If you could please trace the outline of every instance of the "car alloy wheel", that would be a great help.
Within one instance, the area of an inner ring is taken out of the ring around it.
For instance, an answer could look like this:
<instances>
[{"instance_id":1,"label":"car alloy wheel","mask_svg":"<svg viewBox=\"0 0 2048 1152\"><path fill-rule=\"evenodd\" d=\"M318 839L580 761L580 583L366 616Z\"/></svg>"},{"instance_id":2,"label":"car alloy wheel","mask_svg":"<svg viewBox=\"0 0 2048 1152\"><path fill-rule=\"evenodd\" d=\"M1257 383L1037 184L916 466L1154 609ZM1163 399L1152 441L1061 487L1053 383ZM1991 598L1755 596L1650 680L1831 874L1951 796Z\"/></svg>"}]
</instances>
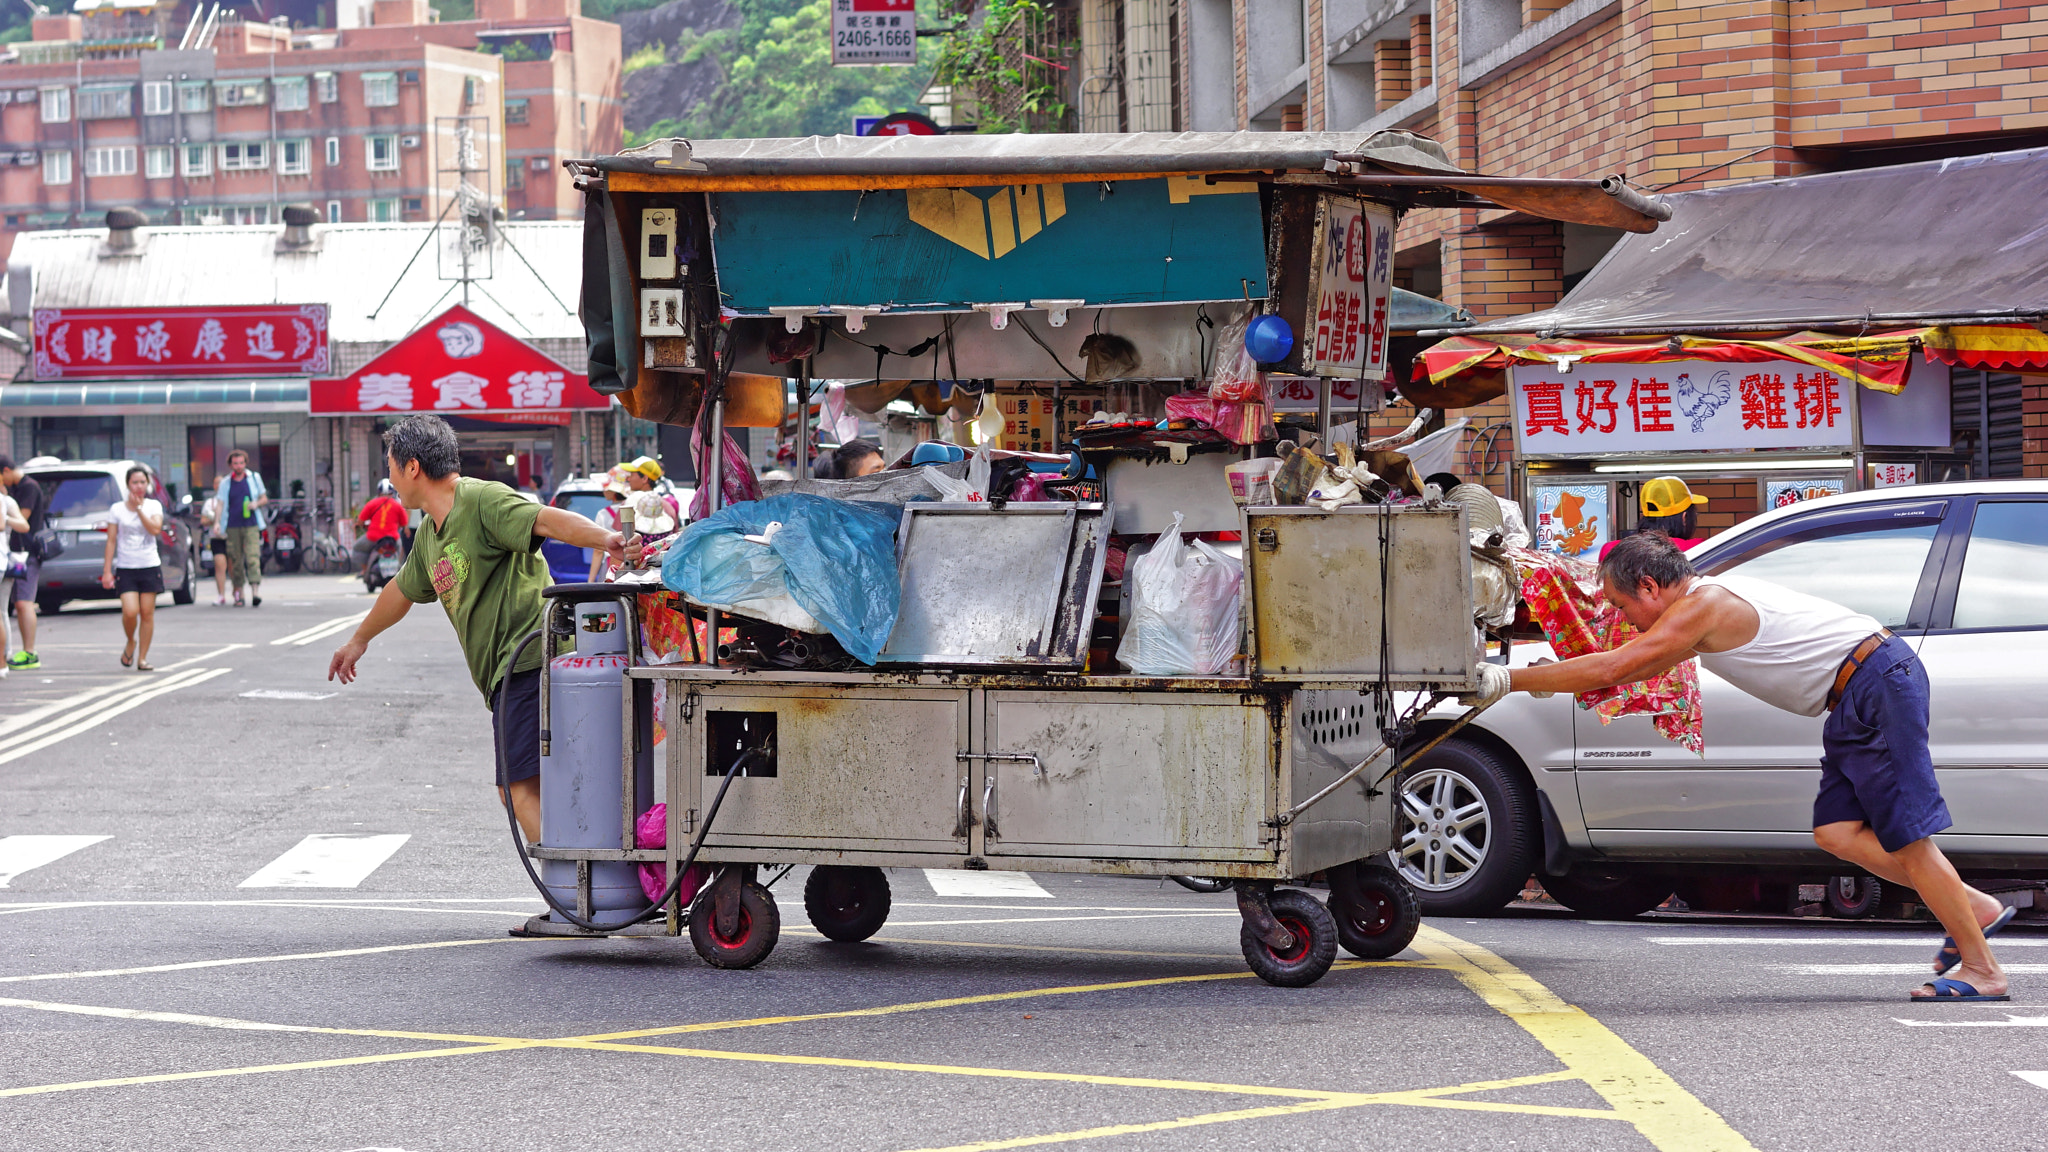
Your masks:
<instances>
[{"instance_id":1,"label":"car alloy wheel","mask_svg":"<svg viewBox=\"0 0 2048 1152\"><path fill-rule=\"evenodd\" d=\"M1485 862L1493 828L1488 804L1472 780L1449 768L1428 768L1413 773L1402 782L1400 802L1407 824L1395 856L1401 874L1415 889L1440 893L1461 887Z\"/></svg>"}]
</instances>

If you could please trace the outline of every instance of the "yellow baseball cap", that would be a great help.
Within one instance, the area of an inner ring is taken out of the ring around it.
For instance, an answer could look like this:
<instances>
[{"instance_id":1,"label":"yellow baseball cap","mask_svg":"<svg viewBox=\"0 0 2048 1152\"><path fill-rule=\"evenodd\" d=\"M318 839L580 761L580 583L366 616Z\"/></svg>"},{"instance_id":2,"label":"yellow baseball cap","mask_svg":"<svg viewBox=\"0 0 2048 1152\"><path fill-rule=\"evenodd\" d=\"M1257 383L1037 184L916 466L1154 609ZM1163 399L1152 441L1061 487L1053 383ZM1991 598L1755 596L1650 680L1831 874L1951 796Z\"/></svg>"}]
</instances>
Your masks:
<instances>
[{"instance_id":1,"label":"yellow baseball cap","mask_svg":"<svg viewBox=\"0 0 2048 1152\"><path fill-rule=\"evenodd\" d=\"M643 455L621 466L628 471L639 472L651 481L659 481L663 475L663 471L660 464L652 458Z\"/></svg>"},{"instance_id":2,"label":"yellow baseball cap","mask_svg":"<svg viewBox=\"0 0 2048 1152\"><path fill-rule=\"evenodd\" d=\"M1658 517L1678 515L1695 506L1704 506L1709 502L1707 497L1693 494L1682 480L1675 477L1660 477L1645 482L1640 489L1639 504L1641 515Z\"/></svg>"}]
</instances>

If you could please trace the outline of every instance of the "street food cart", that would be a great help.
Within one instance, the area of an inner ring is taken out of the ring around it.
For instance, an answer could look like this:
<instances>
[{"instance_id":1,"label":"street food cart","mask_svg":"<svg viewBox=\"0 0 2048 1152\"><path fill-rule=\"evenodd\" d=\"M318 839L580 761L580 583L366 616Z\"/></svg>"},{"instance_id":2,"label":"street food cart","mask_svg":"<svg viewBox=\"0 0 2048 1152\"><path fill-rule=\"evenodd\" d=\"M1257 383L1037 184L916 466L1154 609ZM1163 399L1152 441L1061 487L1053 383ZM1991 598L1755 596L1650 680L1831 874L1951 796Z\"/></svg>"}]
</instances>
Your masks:
<instances>
[{"instance_id":1,"label":"street food cart","mask_svg":"<svg viewBox=\"0 0 2048 1152\"><path fill-rule=\"evenodd\" d=\"M1320 506L1231 489L1227 465L1273 454L1271 412L1259 402L1207 409L1219 325L1277 315L1301 338L1258 359L1320 389L1318 432L1330 432L1330 380L1375 384L1387 375L1393 227L1414 205L1514 208L1640 230L1655 228L1658 206L1615 181L1517 181L1465 175L1420 137L1241 133L665 142L575 166L588 200L583 314L591 330L592 380L640 416L696 427L699 443L721 445L730 413L784 396L779 376L979 382L1075 391L1098 384L1105 335L1115 338L1115 379L1142 379L1191 402L1165 418L1062 423L1054 435L1099 482L1100 499L898 500L893 623L871 659L815 658L829 644L784 630L772 661L759 619L721 645L722 608L704 601L689 659L659 665L626 659L623 721L603 721L620 768L598 817L611 846L560 846L545 830L552 788L544 759L542 859L565 897L532 931L609 930L661 914L714 966L750 967L774 947L780 913L755 876L764 866L812 865L804 903L813 926L833 940L867 939L887 918L887 867L1217 877L1236 886L1246 960L1270 983L1304 986L1327 971L1339 943L1359 956L1391 956L1414 934L1418 905L1382 856L1398 839L1391 774L1417 753L1413 719L1473 687L1484 644L1475 617L1467 508L1409 480ZM1115 586L1147 548L1183 532L1242 570L1220 662L1208 675L1127 672L1110 658L1132 594ZM633 599L613 585L557 587L549 625L558 636L616 627L614 597L637 635ZM602 871L655 864L670 883L662 901L598 916ZM654 800L667 803L664 848L634 848L634 826ZM692 861L712 870L687 911L672 897ZM846 496L829 481L798 480L799 493ZM714 515L733 480L703 480ZM560 710L549 721L556 743L573 738ZM1298 886L1327 883L1330 907Z\"/></svg>"}]
</instances>

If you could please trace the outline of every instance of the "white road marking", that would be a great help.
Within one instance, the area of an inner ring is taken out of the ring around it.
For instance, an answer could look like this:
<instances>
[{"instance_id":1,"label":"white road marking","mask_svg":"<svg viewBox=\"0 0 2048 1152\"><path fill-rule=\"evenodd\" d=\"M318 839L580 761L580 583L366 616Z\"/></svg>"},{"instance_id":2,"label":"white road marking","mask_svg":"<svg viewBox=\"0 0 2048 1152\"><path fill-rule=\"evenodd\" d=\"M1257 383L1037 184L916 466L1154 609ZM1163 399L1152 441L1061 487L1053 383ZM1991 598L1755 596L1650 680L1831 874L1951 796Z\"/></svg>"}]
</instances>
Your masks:
<instances>
[{"instance_id":1,"label":"white road marking","mask_svg":"<svg viewBox=\"0 0 2048 1152\"><path fill-rule=\"evenodd\" d=\"M1919 975L1931 981L1934 977L1930 963L1866 963L1853 964L1773 965L1777 970L1800 975L1831 976ZM2048 964L2004 964L2003 969L2010 974L2048 974Z\"/></svg>"},{"instance_id":2,"label":"white road marking","mask_svg":"<svg viewBox=\"0 0 2048 1152\"><path fill-rule=\"evenodd\" d=\"M1130 915L1074 916L1031 916L1008 918L956 919L924 921L889 921L886 926L891 929L916 926L943 926L1047 922L1122 920L1169 918L1241 917L1239 912L1187 911L1176 911Z\"/></svg>"},{"instance_id":3,"label":"white road marking","mask_svg":"<svg viewBox=\"0 0 2048 1152\"><path fill-rule=\"evenodd\" d=\"M409 834L312 834L239 884L241 888L307 887L315 888L355 888L410 839Z\"/></svg>"},{"instance_id":4,"label":"white road marking","mask_svg":"<svg viewBox=\"0 0 2048 1152\"><path fill-rule=\"evenodd\" d=\"M49 717L110 694L142 690L151 686L152 681L139 681L129 674L60 699L0 719L0 736L32 726ZM166 673L238 649L250 647L247 643L235 643L157 667L158 673Z\"/></svg>"},{"instance_id":5,"label":"white road marking","mask_svg":"<svg viewBox=\"0 0 2048 1152\"><path fill-rule=\"evenodd\" d=\"M0 888L6 888L12 880L33 869L46 865L89 846L111 838L103 835L12 835L0 838Z\"/></svg>"},{"instance_id":6,"label":"white road marking","mask_svg":"<svg viewBox=\"0 0 2048 1152\"><path fill-rule=\"evenodd\" d=\"M1025 872L955 870L951 869L922 869L936 895L943 897L987 898L992 897L1053 898Z\"/></svg>"},{"instance_id":7,"label":"white road marking","mask_svg":"<svg viewBox=\"0 0 2048 1152\"><path fill-rule=\"evenodd\" d=\"M0 1007L11 1007L122 1019L184 1024L225 1029L296 1032L325 1031L317 1028L243 1020L223 1017L53 1002L0 998Z\"/></svg>"},{"instance_id":8,"label":"white road marking","mask_svg":"<svg viewBox=\"0 0 2048 1152\"><path fill-rule=\"evenodd\" d=\"M1794 937L1751 937L1747 938L1696 939L1690 938L1651 938L1652 943L1683 946L1719 946L1725 944L1802 946L1865 945L1869 946L1939 947L1939 937L1820 937L1805 939ZM2014 939L2001 936L1997 938L1996 948L2021 947L2048 947L2048 939Z\"/></svg>"},{"instance_id":9,"label":"white road marking","mask_svg":"<svg viewBox=\"0 0 2048 1152\"><path fill-rule=\"evenodd\" d=\"M2040 1071L2013 1071L2012 1074L2038 1087L2048 1088L2048 1072Z\"/></svg>"},{"instance_id":10,"label":"white road marking","mask_svg":"<svg viewBox=\"0 0 2048 1152\"><path fill-rule=\"evenodd\" d=\"M1914 1027L2048 1027L2048 1017L2009 1016L2006 1020L1927 1020L1894 1018L1898 1024ZM2037 1075L2048 1076L2048 1073L2014 1073L2022 1076ZM2048 1083L2043 1083L2042 1087L2048 1087Z\"/></svg>"},{"instance_id":11,"label":"white road marking","mask_svg":"<svg viewBox=\"0 0 2048 1152\"><path fill-rule=\"evenodd\" d=\"M341 958L397 952L513 942L523 938L496 935L490 938L444 941L294 954L284 954L185 962L143 967L9 976L0 976L0 983L14 983L124 976L279 962Z\"/></svg>"},{"instance_id":12,"label":"white road marking","mask_svg":"<svg viewBox=\"0 0 2048 1152\"><path fill-rule=\"evenodd\" d=\"M368 609L348 616L334 618L308 628L269 641L271 646L304 646L359 623L368 615Z\"/></svg>"},{"instance_id":13,"label":"white road marking","mask_svg":"<svg viewBox=\"0 0 2048 1152\"><path fill-rule=\"evenodd\" d=\"M240 698L280 700L317 701L334 697L338 693L332 692L313 692L268 688L251 690L238 694Z\"/></svg>"},{"instance_id":14,"label":"white road marking","mask_svg":"<svg viewBox=\"0 0 2048 1152\"><path fill-rule=\"evenodd\" d=\"M150 686L115 701L105 702L61 718L44 729L27 732L0 740L0 764L8 763L97 726L158 696L208 681L232 670L225 668L181 672L167 679L153 681Z\"/></svg>"}]
</instances>

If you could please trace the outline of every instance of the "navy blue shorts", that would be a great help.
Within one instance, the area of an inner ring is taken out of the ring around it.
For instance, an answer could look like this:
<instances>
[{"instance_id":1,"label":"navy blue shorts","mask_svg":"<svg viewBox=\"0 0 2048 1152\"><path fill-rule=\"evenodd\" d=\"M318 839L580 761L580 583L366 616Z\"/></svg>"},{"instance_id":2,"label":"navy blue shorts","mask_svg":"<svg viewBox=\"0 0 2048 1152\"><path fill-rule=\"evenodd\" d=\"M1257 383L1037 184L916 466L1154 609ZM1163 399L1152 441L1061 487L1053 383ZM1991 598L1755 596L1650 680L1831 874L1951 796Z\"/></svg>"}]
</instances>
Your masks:
<instances>
[{"instance_id":1,"label":"navy blue shorts","mask_svg":"<svg viewBox=\"0 0 2048 1152\"><path fill-rule=\"evenodd\" d=\"M496 778L499 786L536 777L540 769L540 722L539 691L540 669L511 673L505 683L506 699L500 709L496 689L492 692L494 751L497 769Z\"/></svg>"},{"instance_id":2,"label":"navy blue shorts","mask_svg":"<svg viewBox=\"0 0 2048 1152\"><path fill-rule=\"evenodd\" d=\"M1824 724L1821 784L1814 808L1814 826L1853 820L1870 826L1887 852L1896 852L1915 841L1949 828L1953 822L1940 793L1928 747L1930 684L1920 661L1905 640L1894 637L1883 643L1853 674L1838 704Z\"/></svg>"}]
</instances>

